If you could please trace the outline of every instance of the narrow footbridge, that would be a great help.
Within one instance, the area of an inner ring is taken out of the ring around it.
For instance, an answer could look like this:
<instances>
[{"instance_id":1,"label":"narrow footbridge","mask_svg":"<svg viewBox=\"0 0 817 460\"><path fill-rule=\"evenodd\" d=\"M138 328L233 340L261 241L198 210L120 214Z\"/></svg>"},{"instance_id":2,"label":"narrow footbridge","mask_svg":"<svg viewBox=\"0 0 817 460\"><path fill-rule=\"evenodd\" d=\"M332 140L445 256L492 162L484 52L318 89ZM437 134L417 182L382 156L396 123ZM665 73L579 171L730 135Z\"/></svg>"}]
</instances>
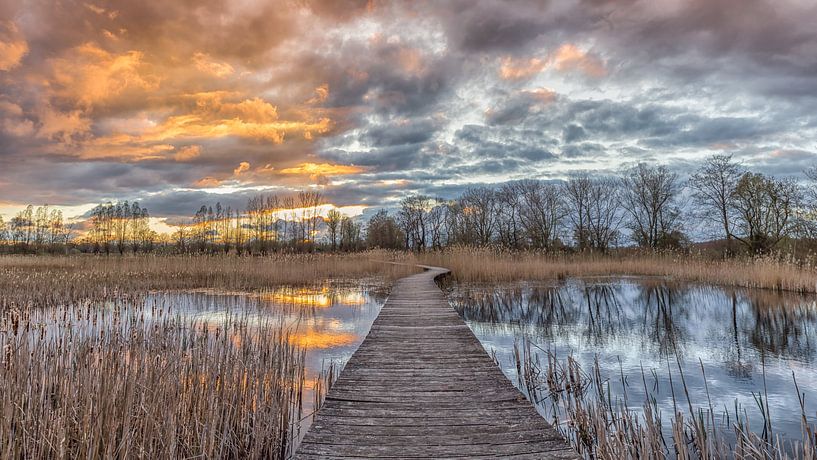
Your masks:
<instances>
[{"instance_id":1,"label":"narrow footbridge","mask_svg":"<svg viewBox=\"0 0 817 460\"><path fill-rule=\"evenodd\" d=\"M528 400L512 384L494 363L471 331L449 304L434 281L437 276L446 273L445 269L427 267L426 272L398 280L365 340L351 358L330 390L310 429L295 453L297 459L326 458L578 458L563 438L537 412Z\"/></svg>"}]
</instances>

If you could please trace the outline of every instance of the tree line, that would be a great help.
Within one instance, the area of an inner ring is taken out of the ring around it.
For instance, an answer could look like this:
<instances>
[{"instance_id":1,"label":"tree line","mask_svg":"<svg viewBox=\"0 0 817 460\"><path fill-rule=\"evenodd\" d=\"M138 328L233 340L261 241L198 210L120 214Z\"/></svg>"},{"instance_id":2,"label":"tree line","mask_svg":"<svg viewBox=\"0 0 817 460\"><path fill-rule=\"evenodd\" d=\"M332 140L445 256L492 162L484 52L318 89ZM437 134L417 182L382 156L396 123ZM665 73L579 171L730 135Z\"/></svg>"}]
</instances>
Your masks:
<instances>
[{"instance_id":1,"label":"tree line","mask_svg":"<svg viewBox=\"0 0 817 460\"><path fill-rule=\"evenodd\" d=\"M263 254L282 251L354 251L366 248L436 250L450 246L499 246L515 250L572 250L604 253L615 247L633 245L650 250L683 249L690 246L690 231L702 235L695 225L708 229L707 237L717 240L725 253L765 254L792 240L817 241L817 166L805 172L811 185L801 185L797 181L749 171L727 154L710 156L685 182L667 167L642 163L628 168L613 177L577 175L566 181L517 180L494 186L472 187L453 199L416 195L405 197L395 211L379 210L364 223L330 207L319 190L305 190L292 195L260 195L250 198L243 210L217 204L201 206L186 223L178 224L173 235L159 235L149 228L149 211L135 202L105 203L91 210L84 235L74 238L74 226L64 224L61 212L45 207L27 207L6 224L0 216L0 240L19 250L67 248L96 253L165 251L210 253Z\"/></svg>"},{"instance_id":2,"label":"tree line","mask_svg":"<svg viewBox=\"0 0 817 460\"><path fill-rule=\"evenodd\" d=\"M234 210L217 203L213 206L204 205L195 214L190 223L178 225L169 243L179 252L258 254L285 251L307 252L318 250L333 250L354 251L363 249L362 225L334 208L327 210L326 215L321 213L327 203L322 193L314 190L305 190L292 195L259 195L249 199L245 210Z\"/></svg>"},{"instance_id":3,"label":"tree line","mask_svg":"<svg viewBox=\"0 0 817 460\"><path fill-rule=\"evenodd\" d=\"M0 242L5 242L16 248L28 248L32 247L43 248L53 248L65 245L71 240L73 226L65 224L62 212L57 209L52 209L47 205L36 207L29 205L6 222L0 214Z\"/></svg>"},{"instance_id":4,"label":"tree line","mask_svg":"<svg viewBox=\"0 0 817 460\"><path fill-rule=\"evenodd\" d=\"M420 195L405 198L395 216L380 214L369 223L367 240L376 246L417 250L436 249L452 245L498 245L512 249L569 250L605 252L616 246L633 245L651 250L682 249L690 246L689 233L696 224L714 232L706 236L722 241L722 249L728 253L743 251L753 255L768 253L785 241L799 239L815 241L817 233L817 167L804 172L811 183L805 186L790 178L781 178L748 171L729 155L715 155L706 159L701 167L685 182L665 166L638 164L623 171L616 177L597 177L578 175L561 182L526 180L510 182L498 186L470 188L452 201Z\"/></svg>"}]
</instances>

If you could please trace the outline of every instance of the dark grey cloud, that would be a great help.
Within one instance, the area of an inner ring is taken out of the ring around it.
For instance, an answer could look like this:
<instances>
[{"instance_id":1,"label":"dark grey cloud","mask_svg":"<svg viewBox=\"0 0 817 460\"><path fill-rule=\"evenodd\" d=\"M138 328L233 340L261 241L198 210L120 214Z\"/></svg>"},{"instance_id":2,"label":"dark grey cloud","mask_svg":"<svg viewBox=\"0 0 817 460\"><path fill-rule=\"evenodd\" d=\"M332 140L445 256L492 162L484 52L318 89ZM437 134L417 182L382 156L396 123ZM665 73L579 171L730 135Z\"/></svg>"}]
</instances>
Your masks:
<instances>
[{"instance_id":1,"label":"dark grey cloud","mask_svg":"<svg viewBox=\"0 0 817 460\"><path fill-rule=\"evenodd\" d=\"M434 134L435 128L434 124L431 120L425 119L411 121L405 120L395 123L376 125L365 131L362 136L366 140L372 145L376 147L382 147L400 145L410 145L421 144L430 140Z\"/></svg>"},{"instance_id":2,"label":"dark grey cloud","mask_svg":"<svg viewBox=\"0 0 817 460\"><path fill-rule=\"evenodd\" d=\"M709 153L734 152L748 167L790 177L814 162L817 122L817 29L813 25L817 4L804 0L671 0L671 5L643 0L603 0L537 1L463 0L421 3L349 1L263 2L253 9L222 0L163 2L28 2L0 0L0 22L14 21L29 49L20 62L0 72L0 201L78 204L114 198L142 199L156 215L176 216L195 211L201 202L241 205L262 186L283 193L295 187L319 183L329 199L339 204L392 203L409 193L451 196L474 184L524 177L557 177L588 169L609 173L625 162L650 161L668 164L685 173L695 168L695 159ZM200 101L184 97L202 91L236 93L235 103L257 97L269 102L281 123L331 119L331 125L321 132L287 132L283 143L257 136L175 137L159 140L177 149L198 145L202 148L195 158L79 158L73 148L111 133L110 125L126 124L143 115L152 122L190 113ZM164 76L163 83L150 91L133 93L111 86L112 97L83 108L74 94L60 94L53 63L75 57L76 46L92 43L110 59L138 50L141 62ZM341 177L306 173L294 178L277 172L303 164L356 165L362 171ZM79 112L90 127L48 136L39 134L54 117L44 106L66 116ZM193 53L204 53L218 65L229 65L234 71L205 77L189 68ZM222 195L192 188L202 179L234 185L238 191ZM530 68L502 79L500 70L505 61ZM583 55L594 58L594 76L581 69ZM250 165L248 173L238 177L232 172L242 161ZM273 171L264 177L257 168Z\"/></svg>"}]
</instances>

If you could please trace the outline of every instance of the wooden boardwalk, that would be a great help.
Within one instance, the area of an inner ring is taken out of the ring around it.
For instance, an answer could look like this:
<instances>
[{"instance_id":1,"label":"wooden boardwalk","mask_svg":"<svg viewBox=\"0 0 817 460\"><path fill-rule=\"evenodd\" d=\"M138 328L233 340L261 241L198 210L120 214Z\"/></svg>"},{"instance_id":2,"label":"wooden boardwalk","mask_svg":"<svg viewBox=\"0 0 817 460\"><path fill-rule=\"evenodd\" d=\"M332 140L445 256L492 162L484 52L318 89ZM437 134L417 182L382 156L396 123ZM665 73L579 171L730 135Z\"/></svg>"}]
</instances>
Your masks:
<instances>
[{"instance_id":1,"label":"wooden boardwalk","mask_svg":"<svg viewBox=\"0 0 817 460\"><path fill-rule=\"evenodd\" d=\"M433 279L447 270L430 267L426 272L399 280L364 341L348 362L328 394L325 403L295 454L298 459L335 458L579 458L566 442L537 412L494 363L468 327L451 307Z\"/></svg>"}]
</instances>

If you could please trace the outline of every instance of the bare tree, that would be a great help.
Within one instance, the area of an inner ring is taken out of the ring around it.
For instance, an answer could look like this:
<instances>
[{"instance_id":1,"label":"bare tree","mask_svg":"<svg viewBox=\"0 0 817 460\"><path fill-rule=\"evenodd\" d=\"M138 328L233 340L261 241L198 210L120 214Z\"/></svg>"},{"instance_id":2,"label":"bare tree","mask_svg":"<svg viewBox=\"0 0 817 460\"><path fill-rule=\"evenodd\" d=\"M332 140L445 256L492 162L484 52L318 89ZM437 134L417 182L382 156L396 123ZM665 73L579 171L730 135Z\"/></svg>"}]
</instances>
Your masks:
<instances>
[{"instance_id":1,"label":"bare tree","mask_svg":"<svg viewBox=\"0 0 817 460\"><path fill-rule=\"evenodd\" d=\"M284 235L287 235L291 246L297 246L298 242L302 237L302 233L303 227L302 222L299 222L295 203L295 198L292 196L285 196L282 200L282 206L285 211L283 214L284 224Z\"/></svg>"},{"instance_id":2,"label":"bare tree","mask_svg":"<svg viewBox=\"0 0 817 460\"><path fill-rule=\"evenodd\" d=\"M424 250L427 246L428 226L428 214L433 206L433 201L429 196L418 195L405 198L401 203L401 208L399 214L399 223L405 235L405 245L406 249Z\"/></svg>"},{"instance_id":3,"label":"bare tree","mask_svg":"<svg viewBox=\"0 0 817 460\"><path fill-rule=\"evenodd\" d=\"M593 187L592 179L585 174L573 178L566 182L563 188L565 199L565 203L568 210L567 215L572 225L572 233L578 250L583 251L589 248L590 231L588 219L591 202L590 194Z\"/></svg>"},{"instance_id":4,"label":"bare tree","mask_svg":"<svg viewBox=\"0 0 817 460\"><path fill-rule=\"evenodd\" d=\"M705 163L691 176L689 183L698 212L705 216L707 220L713 219L720 225L723 237L727 240L727 244L731 243L732 237L732 216L734 209L735 190L743 172L740 165L732 161L732 155L714 155L706 159Z\"/></svg>"},{"instance_id":5,"label":"bare tree","mask_svg":"<svg viewBox=\"0 0 817 460\"><path fill-rule=\"evenodd\" d=\"M324 202L321 192L312 190L310 191L302 191L298 193L299 202L303 212L304 233L302 241L310 247L314 247L314 239L317 233L317 225L320 218L319 213L319 208Z\"/></svg>"},{"instance_id":6,"label":"bare tree","mask_svg":"<svg viewBox=\"0 0 817 460\"><path fill-rule=\"evenodd\" d=\"M128 232L130 220L131 208L128 202L126 201L123 203L116 203L114 210L114 219L113 223L114 233L114 237L117 249L120 254L124 254L128 240Z\"/></svg>"},{"instance_id":7,"label":"bare tree","mask_svg":"<svg viewBox=\"0 0 817 460\"><path fill-rule=\"evenodd\" d=\"M497 209L498 214L497 219L498 237L501 244L509 248L518 249L522 247L524 243L523 233L522 212L523 205L522 201L521 192L523 188L519 182L511 182L501 186L497 192L497 200L498 204Z\"/></svg>"},{"instance_id":8,"label":"bare tree","mask_svg":"<svg viewBox=\"0 0 817 460\"><path fill-rule=\"evenodd\" d=\"M267 248L267 222L265 200L263 196L260 195L249 198L247 205L247 214L250 230L251 246L250 250L256 252L265 253Z\"/></svg>"},{"instance_id":9,"label":"bare tree","mask_svg":"<svg viewBox=\"0 0 817 460\"><path fill-rule=\"evenodd\" d=\"M341 247L343 250L350 251L358 250L361 245L361 226L349 217L344 216L341 221Z\"/></svg>"},{"instance_id":10,"label":"bare tree","mask_svg":"<svg viewBox=\"0 0 817 460\"><path fill-rule=\"evenodd\" d=\"M587 206L585 206L586 218L587 244L592 249L606 252L617 239L619 234L619 229L624 218L620 203L619 183L611 179L592 179L589 186Z\"/></svg>"},{"instance_id":11,"label":"bare tree","mask_svg":"<svg viewBox=\"0 0 817 460\"><path fill-rule=\"evenodd\" d=\"M558 239L558 229L565 215L565 208L560 197L561 189L556 185L534 180L527 180L519 183L519 192L522 202L521 218L522 224L532 247L547 249L552 248Z\"/></svg>"},{"instance_id":12,"label":"bare tree","mask_svg":"<svg viewBox=\"0 0 817 460\"><path fill-rule=\"evenodd\" d=\"M234 217L234 224L232 228L232 240L238 256L242 255L245 249L247 242L247 230L245 227L244 220L245 220L240 211L236 210Z\"/></svg>"},{"instance_id":13,"label":"bare tree","mask_svg":"<svg viewBox=\"0 0 817 460\"><path fill-rule=\"evenodd\" d=\"M759 254L769 251L783 239L792 235L798 224L795 214L801 203L802 196L800 188L793 180L776 178L748 172L742 175L733 194L734 204L737 214L735 227L741 234L732 233L733 237L747 248L753 254Z\"/></svg>"},{"instance_id":14,"label":"bare tree","mask_svg":"<svg viewBox=\"0 0 817 460\"><path fill-rule=\"evenodd\" d=\"M183 253L187 252L188 244L188 235L189 231L188 226L184 224L179 224L174 235L174 241L178 252Z\"/></svg>"},{"instance_id":15,"label":"bare tree","mask_svg":"<svg viewBox=\"0 0 817 460\"><path fill-rule=\"evenodd\" d=\"M112 203L109 202L104 204L96 206L91 212L91 222L92 228L90 234L94 252L104 251L106 254L110 254L111 243L114 237L114 231L115 209Z\"/></svg>"},{"instance_id":16,"label":"bare tree","mask_svg":"<svg viewBox=\"0 0 817 460\"><path fill-rule=\"evenodd\" d=\"M427 218L428 226L428 232L432 249L440 249L444 246L447 235L446 236L445 230L448 207L446 202L440 198L435 198L432 203L432 207L428 212Z\"/></svg>"},{"instance_id":17,"label":"bare tree","mask_svg":"<svg viewBox=\"0 0 817 460\"><path fill-rule=\"evenodd\" d=\"M565 184L564 189L565 203L568 209L568 213L577 249L582 250L597 250L605 253L617 237L623 217L620 205L619 184L615 180L591 178L585 174L572 179Z\"/></svg>"},{"instance_id":18,"label":"bare tree","mask_svg":"<svg viewBox=\"0 0 817 460\"><path fill-rule=\"evenodd\" d=\"M336 209L332 209L328 211L327 216L325 220L329 234L332 248L333 252L337 248L338 234L340 229L340 225L344 216L341 212Z\"/></svg>"},{"instance_id":19,"label":"bare tree","mask_svg":"<svg viewBox=\"0 0 817 460\"><path fill-rule=\"evenodd\" d=\"M33 230L35 247L41 247L48 241L49 207L47 204L36 208L34 214Z\"/></svg>"},{"instance_id":20,"label":"bare tree","mask_svg":"<svg viewBox=\"0 0 817 460\"><path fill-rule=\"evenodd\" d=\"M464 231L471 243L479 245L487 245L491 243L495 235L497 220L496 206L497 206L496 192L492 189L488 187L478 187L466 190L461 197L459 201L462 209L462 216Z\"/></svg>"},{"instance_id":21,"label":"bare tree","mask_svg":"<svg viewBox=\"0 0 817 460\"><path fill-rule=\"evenodd\" d=\"M653 167L641 163L625 171L621 181L622 191L622 205L629 215L628 224L634 240L641 246L655 249L676 245L680 239L680 211L675 204L679 189L677 181L677 174L670 171L664 166Z\"/></svg>"},{"instance_id":22,"label":"bare tree","mask_svg":"<svg viewBox=\"0 0 817 460\"><path fill-rule=\"evenodd\" d=\"M47 242L52 247L63 242L64 235L66 230L65 228L62 211L53 208L49 214L47 226L48 227L47 238Z\"/></svg>"},{"instance_id":23,"label":"bare tree","mask_svg":"<svg viewBox=\"0 0 817 460\"><path fill-rule=\"evenodd\" d=\"M809 181L805 188L804 193L802 219L803 223L802 228L802 233L806 238L817 239L817 164L804 172Z\"/></svg>"},{"instance_id":24,"label":"bare tree","mask_svg":"<svg viewBox=\"0 0 817 460\"><path fill-rule=\"evenodd\" d=\"M380 210L371 217L367 225L366 236L366 240L367 246L374 248L391 249L399 249L404 243L404 235L398 224L394 218L388 215L387 210Z\"/></svg>"}]
</instances>

